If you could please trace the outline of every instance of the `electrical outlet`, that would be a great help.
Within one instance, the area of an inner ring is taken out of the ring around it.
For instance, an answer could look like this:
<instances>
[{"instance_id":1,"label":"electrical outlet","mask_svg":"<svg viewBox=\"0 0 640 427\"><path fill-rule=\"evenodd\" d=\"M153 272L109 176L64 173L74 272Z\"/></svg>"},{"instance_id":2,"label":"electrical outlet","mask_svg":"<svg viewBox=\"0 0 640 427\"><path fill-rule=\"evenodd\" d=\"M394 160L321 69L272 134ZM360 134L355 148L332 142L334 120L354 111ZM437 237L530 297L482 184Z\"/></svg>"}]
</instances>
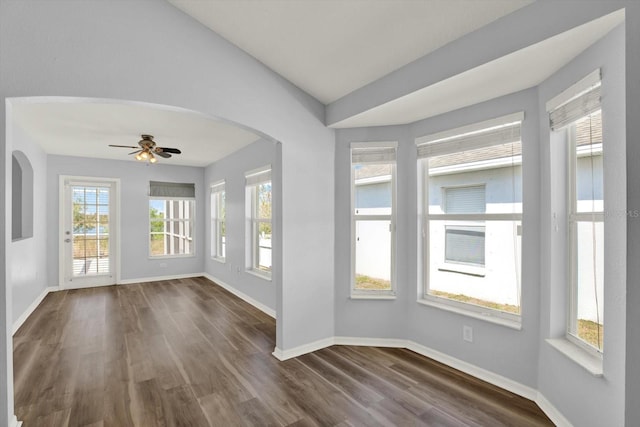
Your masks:
<instances>
[{"instance_id":1,"label":"electrical outlet","mask_svg":"<svg viewBox=\"0 0 640 427\"><path fill-rule=\"evenodd\" d=\"M463 340L467 342L473 342L473 330L471 326L468 326L464 325L463 328Z\"/></svg>"}]
</instances>

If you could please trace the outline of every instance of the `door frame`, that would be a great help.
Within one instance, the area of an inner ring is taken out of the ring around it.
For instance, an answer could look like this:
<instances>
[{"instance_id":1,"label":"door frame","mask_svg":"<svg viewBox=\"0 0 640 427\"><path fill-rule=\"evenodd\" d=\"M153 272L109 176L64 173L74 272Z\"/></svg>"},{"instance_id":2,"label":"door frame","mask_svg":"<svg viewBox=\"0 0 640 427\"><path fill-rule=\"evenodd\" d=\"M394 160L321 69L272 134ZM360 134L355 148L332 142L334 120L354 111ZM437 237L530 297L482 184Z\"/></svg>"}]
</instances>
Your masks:
<instances>
[{"instance_id":1,"label":"door frame","mask_svg":"<svg viewBox=\"0 0 640 427\"><path fill-rule=\"evenodd\" d=\"M120 205L120 178L97 177L68 175L59 175L59 192L58 196L59 212L58 230L59 250L58 262L59 276L58 288L63 289L67 289L86 288L86 286L67 286L65 279L65 244L64 240L65 216L67 208L65 205L65 189L67 181L74 181L102 183L107 183L111 184L112 191L109 204L113 203L113 216L110 226L114 229L109 231L112 242L112 249L115 255L114 264L115 273L114 276L114 284L119 284L121 280L121 266L120 223L121 214Z\"/></svg>"}]
</instances>

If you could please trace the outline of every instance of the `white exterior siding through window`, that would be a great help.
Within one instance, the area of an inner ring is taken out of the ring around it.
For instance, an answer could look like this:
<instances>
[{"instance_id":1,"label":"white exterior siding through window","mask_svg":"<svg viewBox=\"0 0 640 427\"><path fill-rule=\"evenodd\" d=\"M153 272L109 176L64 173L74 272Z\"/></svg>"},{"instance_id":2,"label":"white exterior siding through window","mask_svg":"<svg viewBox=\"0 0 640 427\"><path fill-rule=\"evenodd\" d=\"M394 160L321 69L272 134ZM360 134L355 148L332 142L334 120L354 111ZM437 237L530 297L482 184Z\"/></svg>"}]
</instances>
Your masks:
<instances>
[{"instance_id":1,"label":"white exterior siding through window","mask_svg":"<svg viewBox=\"0 0 640 427\"><path fill-rule=\"evenodd\" d=\"M423 212L423 298L430 302L476 313L505 319L520 324L520 281L522 218L522 150L520 131L524 113L516 113L510 115L420 138L416 141L424 182L422 194Z\"/></svg>"},{"instance_id":2,"label":"white exterior siding through window","mask_svg":"<svg viewBox=\"0 0 640 427\"><path fill-rule=\"evenodd\" d=\"M395 185L397 142L358 142L351 144L351 187L352 197L351 220L351 296L356 297L368 297L393 296L395 291Z\"/></svg>"}]
</instances>

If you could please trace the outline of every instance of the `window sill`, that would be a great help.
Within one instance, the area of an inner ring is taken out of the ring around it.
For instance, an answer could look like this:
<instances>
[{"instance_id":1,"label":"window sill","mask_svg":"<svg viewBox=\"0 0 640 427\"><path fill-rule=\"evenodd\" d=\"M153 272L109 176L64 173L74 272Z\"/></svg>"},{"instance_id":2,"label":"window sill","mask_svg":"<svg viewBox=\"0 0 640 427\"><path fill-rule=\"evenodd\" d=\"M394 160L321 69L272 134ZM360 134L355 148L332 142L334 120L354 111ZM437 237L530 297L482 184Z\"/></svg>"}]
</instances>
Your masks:
<instances>
[{"instance_id":1,"label":"window sill","mask_svg":"<svg viewBox=\"0 0 640 427\"><path fill-rule=\"evenodd\" d=\"M246 274L247 273L260 278L264 280L271 281L271 274L262 272L257 270L249 269L246 270Z\"/></svg>"},{"instance_id":2,"label":"window sill","mask_svg":"<svg viewBox=\"0 0 640 427\"><path fill-rule=\"evenodd\" d=\"M151 255L147 258L150 260L160 260L171 259L190 258L194 258L197 256L194 254L190 254L186 255L161 255L151 256Z\"/></svg>"},{"instance_id":3,"label":"window sill","mask_svg":"<svg viewBox=\"0 0 640 427\"><path fill-rule=\"evenodd\" d=\"M353 293L350 295L350 299L355 300L394 300L398 298L394 293L383 292L379 293Z\"/></svg>"},{"instance_id":4,"label":"window sill","mask_svg":"<svg viewBox=\"0 0 640 427\"><path fill-rule=\"evenodd\" d=\"M588 352L564 338L556 338L554 339L545 339L548 344L583 368L592 375L596 377L603 377L603 363L602 359Z\"/></svg>"},{"instance_id":5,"label":"window sill","mask_svg":"<svg viewBox=\"0 0 640 427\"><path fill-rule=\"evenodd\" d=\"M424 299L418 299L417 302L424 305L440 309L484 321L517 330L522 330L522 325L520 321L508 319L485 312L477 312L457 307L444 303L422 298Z\"/></svg>"},{"instance_id":6,"label":"window sill","mask_svg":"<svg viewBox=\"0 0 640 427\"><path fill-rule=\"evenodd\" d=\"M226 258L218 257L214 257L216 256L210 258L213 259L211 260L224 264L226 263Z\"/></svg>"}]
</instances>

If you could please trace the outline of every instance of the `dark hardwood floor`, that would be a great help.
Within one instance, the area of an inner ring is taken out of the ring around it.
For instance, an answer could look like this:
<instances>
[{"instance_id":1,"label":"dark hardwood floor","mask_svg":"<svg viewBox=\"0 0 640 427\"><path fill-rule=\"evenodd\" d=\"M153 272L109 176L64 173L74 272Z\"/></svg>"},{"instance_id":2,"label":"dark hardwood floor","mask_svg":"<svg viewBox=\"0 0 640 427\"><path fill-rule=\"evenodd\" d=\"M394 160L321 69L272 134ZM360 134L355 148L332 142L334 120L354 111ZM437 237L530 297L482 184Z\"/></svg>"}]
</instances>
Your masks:
<instances>
[{"instance_id":1,"label":"dark hardwood floor","mask_svg":"<svg viewBox=\"0 0 640 427\"><path fill-rule=\"evenodd\" d=\"M16 414L26 427L39 426L286 426L535 426L552 424L534 403L407 350L343 346L335 346L283 362L270 355L275 345L275 320L202 277L142 284L56 292L49 295L14 336L14 369Z\"/></svg>"}]
</instances>

